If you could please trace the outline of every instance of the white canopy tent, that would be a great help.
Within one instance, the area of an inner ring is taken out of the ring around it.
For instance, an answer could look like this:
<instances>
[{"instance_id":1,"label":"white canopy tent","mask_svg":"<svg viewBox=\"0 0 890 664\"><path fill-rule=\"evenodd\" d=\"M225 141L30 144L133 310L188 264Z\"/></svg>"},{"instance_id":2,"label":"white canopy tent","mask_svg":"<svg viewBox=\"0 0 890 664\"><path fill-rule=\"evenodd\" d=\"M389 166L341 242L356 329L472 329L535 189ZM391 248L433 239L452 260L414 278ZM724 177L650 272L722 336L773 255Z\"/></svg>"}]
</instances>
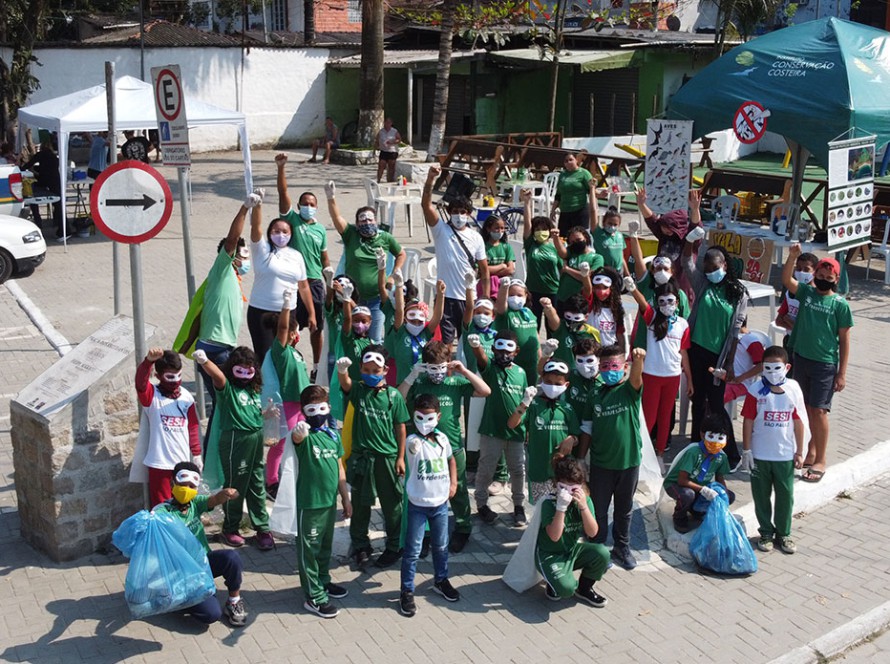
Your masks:
<instances>
[{"instance_id":1,"label":"white canopy tent","mask_svg":"<svg viewBox=\"0 0 890 664\"><path fill-rule=\"evenodd\" d=\"M66 198L68 167L68 149L69 135L73 132L97 132L108 130L106 87L102 84L22 108L18 111L19 131L26 125L58 132L59 162L64 235L67 236ZM122 76L115 81L115 130L136 130L155 127L157 123L152 85L130 76ZM185 103L186 115L190 127L214 125L235 125L239 133L244 163L244 173L246 192L252 191L251 161L245 115L240 112L224 109L186 97Z\"/></svg>"}]
</instances>

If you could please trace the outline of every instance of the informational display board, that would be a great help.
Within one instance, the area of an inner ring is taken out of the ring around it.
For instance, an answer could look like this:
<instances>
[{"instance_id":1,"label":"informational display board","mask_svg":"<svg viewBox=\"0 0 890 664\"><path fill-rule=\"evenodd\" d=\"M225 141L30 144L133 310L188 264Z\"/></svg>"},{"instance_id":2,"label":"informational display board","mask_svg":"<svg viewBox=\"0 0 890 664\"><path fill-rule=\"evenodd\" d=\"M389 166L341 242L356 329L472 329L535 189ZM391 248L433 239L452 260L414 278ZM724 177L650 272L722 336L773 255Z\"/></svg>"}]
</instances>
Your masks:
<instances>
[{"instance_id":1,"label":"informational display board","mask_svg":"<svg viewBox=\"0 0 890 664\"><path fill-rule=\"evenodd\" d=\"M185 102L181 82L181 74L179 65L169 65L150 69L154 88L156 114L164 165L172 166L191 166L188 126L185 109Z\"/></svg>"},{"instance_id":2,"label":"informational display board","mask_svg":"<svg viewBox=\"0 0 890 664\"><path fill-rule=\"evenodd\" d=\"M832 251L863 245L870 241L873 212L874 192L875 135L860 138L829 142L828 193L828 218L826 224L828 236L828 246Z\"/></svg>"},{"instance_id":3,"label":"informational display board","mask_svg":"<svg viewBox=\"0 0 890 664\"><path fill-rule=\"evenodd\" d=\"M733 264L735 274L744 280L759 283L769 283L771 264L774 248L773 240L762 237L741 235L731 231L711 230L708 233L708 246L721 246L727 251Z\"/></svg>"},{"instance_id":4,"label":"informational display board","mask_svg":"<svg viewBox=\"0 0 890 664\"><path fill-rule=\"evenodd\" d=\"M657 215L677 209L686 209L688 205L688 194L690 186L690 165L693 121L650 119L647 122L647 147L645 161L645 184L647 196L647 204Z\"/></svg>"}]
</instances>

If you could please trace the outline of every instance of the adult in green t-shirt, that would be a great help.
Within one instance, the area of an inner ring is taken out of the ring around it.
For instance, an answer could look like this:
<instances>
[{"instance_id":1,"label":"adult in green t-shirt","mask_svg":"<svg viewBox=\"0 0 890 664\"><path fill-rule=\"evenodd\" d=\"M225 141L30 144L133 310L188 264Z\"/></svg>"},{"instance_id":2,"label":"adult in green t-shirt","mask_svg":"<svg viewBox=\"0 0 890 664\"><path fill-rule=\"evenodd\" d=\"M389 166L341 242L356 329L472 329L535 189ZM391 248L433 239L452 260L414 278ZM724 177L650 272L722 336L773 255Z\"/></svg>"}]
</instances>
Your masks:
<instances>
[{"instance_id":1,"label":"adult in green t-shirt","mask_svg":"<svg viewBox=\"0 0 890 664\"><path fill-rule=\"evenodd\" d=\"M371 309L372 323L369 338L378 342L384 339L384 317L381 307L381 299L377 293L378 272L377 261L378 249L393 256L394 260L393 270L400 270L406 261L406 253L396 239L388 232L379 230L375 211L373 207L363 206L356 211L356 225L349 225L340 213L336 198L336 189L332 180L325 187L329 212L335 228L340 235L344 245L345 271L355 283L361 298L357 303ZM391 275L386 284L392 285Z\"/></svg>"},{"instance_id":2,"label":"adult in green t-shirt","mask_svg":"<svg viewBox=\"0 0 890 664\"><path fill-rule=\"evenodd\" d=\"M590 224L591 208L596 206L595 188L596 181L588 170L579 166L576 156L569 153L564 159L564 170L560 172L559 178L557 182L554 205L551 211L551 217L555 217L555 212L559 210L559 232L561 236L566 237L570 229L576 226L588 228Z\"/></svg>"},{"instance_id":3,"label":"adult in green t-shirt","mask_svg":"<svg viewBox=\"0 0 890 664\"><path fill-rule=\"evenodd\" d=\"M633 496L637 486L642 449L640 422L643 365L646 351L634 348L629 376L625 374L627 366L624 352L619 345L601 348L599 366L603 385L590 391L582 417L581 434L578 455L584 459L589 451L590 485L599 531L595 541L601 543L606 542L609 506L614 499L612 560L624 569L632 569L637 565L629 547L629 531L633 505Z\"/></svg>"},{"instance_id":4,"label":"adult in green t-shirt","mask_svg":"<svg viewBox=\"0 0 890 664\"><path fill-rule=\"evenodd\" d=\"M604 265L603 257L596 253L591 246L591 237L589 232L586 228L578 226L570 229L567 238L567 244L564 244L559 236L554 237L554 245L560 257L564 263L561 271L556 300L558 311L562 313L562 305L568 298L581 292L584 275L593 273Z\"/></svg>"},{"instance_id":5,"label":"adult in green t-shirt","mask_svg":"<svg viewBox=\"0 0 890 664\"><path fill-rule=\"evenodd\" d=\"M810 442L803 466L810 464L802 478L806 482L819 482L824 474L827 463L827 446L829 434L829 413L834 393L842 391L846 383L846 372L850 349L850 334L853 322L850 306L844 298L836 294L841 269L838 261L832 258L823 258L818 262L811 285L799 282L794 276L795 263L801 252L800 246L796 244L791 247L782 275L783 283L790 294L799 301L798 315L791 336L791 345L794 350L793 365L794 378L801 386L812 432Z\"/></svg>"},{"instance_id":6,"label":"adult in green t-shirt","mask_svg":"<svg viewBox=\"0 0 890 664\"><path fill-rule=\"evenodd\" d=\"M531 190L523 189L519 194L524 206L523 240L526 268L526 284L530 292L529 305L535 316L539 328L542 315L542 308L539 303L541 298L546 297L555 300L559 285L562 262L556 250L554 243L558 233L552 220L545 216L533 217L532 210Z\"/></svg>"}]
</instances>

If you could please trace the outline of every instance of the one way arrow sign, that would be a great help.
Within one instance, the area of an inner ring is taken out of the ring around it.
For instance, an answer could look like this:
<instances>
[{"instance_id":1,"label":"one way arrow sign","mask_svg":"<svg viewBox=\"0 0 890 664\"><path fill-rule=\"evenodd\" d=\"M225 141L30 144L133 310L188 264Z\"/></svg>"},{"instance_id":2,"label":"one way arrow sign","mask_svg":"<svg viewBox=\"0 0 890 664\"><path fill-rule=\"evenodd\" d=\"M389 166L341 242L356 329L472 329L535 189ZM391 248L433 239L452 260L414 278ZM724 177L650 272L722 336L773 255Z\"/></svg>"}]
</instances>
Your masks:
<instances>
[{"instance_id":1,"label":"one way arrow sign","mask_svg":"<svg viewBox=\"0 0 890 664\"><path fill-rule=\"evenodd\" d=\"M120 162L106 169L97 178L90 195L92 215L95 224L106 236L116 241L130 244L145 242L159 233L169 220L172 210L172 196L167 182L155 168L139 161L128 160Z\"/></svg>"}]
</instances>

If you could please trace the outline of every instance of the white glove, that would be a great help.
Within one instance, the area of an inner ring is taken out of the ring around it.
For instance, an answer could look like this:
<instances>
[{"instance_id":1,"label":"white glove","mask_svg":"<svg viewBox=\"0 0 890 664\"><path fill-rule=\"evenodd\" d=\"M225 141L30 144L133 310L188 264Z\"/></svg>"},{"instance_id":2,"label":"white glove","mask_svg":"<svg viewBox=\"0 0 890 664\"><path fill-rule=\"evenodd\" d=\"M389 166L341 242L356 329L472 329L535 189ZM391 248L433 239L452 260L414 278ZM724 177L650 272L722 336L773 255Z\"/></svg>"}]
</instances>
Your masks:
<instances>
[{"instance_id":1,"label":"white glove","mask_svg":"<svg viewBox=\"0 0 890 664\"><path fill-rule=\"evenodd\" d=\"M205 351L200 349L193 352L193 359L200 365L205 364L208 360L208 358Z\"/></svg>"},{"instance_id":2,"label":"white glove","mask_svg":"<svg viewBox=\"0 0 890 664\"><path fill-rule=\"evenodd\" d=\"M191 458L192 463L198 467L199 472L203 471L204 464L202 456L199 454L197 455L193 455Z\"/></svg>"},{"instance_id":3,"label":"white glove","mask_svg":"<svg viewBox=\"0 0 890 664\"><path fill-rule=\"evenodd\" d=\"M717 496L717 492L713 489L707 486L703 486L700 491L700 495L704 498L709 501L713 501Z\"/></svg>"},{"instance_id":4,"label":"white glove","mask_svg":"<svg viewBox=\"0 0 890 664\"><path fill-rule=\"evenodd\" d=\"M391 275L393 279L394 286L401 288L404 284L404 276L400 267L393 270Z\"/></svg>"},{"instance_id":5,"label":"white glove","mask_svg":"<svg viewBox=\"0 0 890 664\"><path fill-rule=\"evenodd\" d=\"M544 359L548 359L552 357L558 348L559 346L559 339L548 339L541 343L541 354Z\"/></svg>"},{"instance_id":6,"label":"white glove","mask_svg":"<svg viewBox=\"0 0 890 664\"><path fill-rule=\"evenodd\" d=\"M332 285L334 274L334 269L329 266L323 269L323 277L327 288L330 289Z\"/></svg>"},{"instance_id":7,"label":"white glove","mask_svg":"<svg viewBox=\"0 0 890 664\"><path fill-rule=\"evenodd\" d=\"M377 247L375 250L375 256L377 268L379 270L385 269L386 265L386 253L383 248Z\"/></svg>"},{"instance_id":8,"label":"white glove","mask_svg":"<svg viewBox=\"0 0 890 664\"><path fill-rule=\"evenodd\" d=\"M336 193L336 187L335 182L332 180L324 185L324 189L326 197L330 199L335 197Z\"/></svg>"},{"instance_id":9,"label":"white glove","mask_svg":"<svg viewBox=\"0 0 890 664\"><path fill-rule=\"evenodd\" d=\"M258 196L259 196L261 202L264 200L266 192L265 188L258 187L254 189L252 193Z\"/></svg>"},{"instance_id":10,"label":"white glove","mask_svg":"<svg viewBox=\"0 0 890 664\"><path fill-rule=\"evenodd\" d=\"M305 421L299 421L295 426L293 430L292 435L293 440L298 442L302 442L308 435L310 431L310 425Z\"/></svg>"},{"instance_id":11,"label":"white glove","mask_svg":"<svg viewBox=\"0 0 890 664\"><path fill-rule=\"evenodd\" d=\"M499 280L499 287L502 288L509 288L510 285L512 280L508 277L501 277Z\"/></svg>"},{"instance_id":12,"label":"white glove","mask_svg":"<svg viewBox=\"0 0 890 664\"><path fill-rule=\"evenodd\" d=\"M528 407L537 394L537 388L532 386L526 388L522 397L521 404Z\"/></svg>"},{"instance_id":13,"label":"white glove","mask_svg":"<svg viewBox=\"0 0 890 664\"><path fill-rule=\"evenodd\" d=\"M586 278L590 274L591 268L590 264L585 262L581 264L578 268L582 278Z\"/></svg>"},{"instance_id":14,"label":"white glove","mask_svg":"<svg viewBox=\"0 0 890 664\"><path fill-rule=\"evenodd\" d=\"M417 440L415 439L408 445L408 450L410 454L415 455L419 452L420 446Z\"/></svg>"},{"instance_id":15,"label":"white glove","mask_svg":"<svg viewBox=\"0 0 890 664\"><path fill-rule=\"evenodd\" d=\"M686 242L693 243L700 240L704 237L706 233L705 229L701 226L697 226L688 232L685 238Z\"/></svg>"},{"instance_id":16,"label":"white glove","mask_svg":"<svg viewBox=\"0 0 890 664\"><path fill-rule=\"evenodd\" d=\"M411 370L404 380L407 384L412 385L421 374L426 373L426 364L422 362L418 362L412 366Z\"/></svg>"},{"instance_id":17,"label":"white glove","mask_svg":"<svg viewBox=\"0 0 890 664\"><path fill-rule=\"evenodd\" d=\"M470 348L479 348L481 345L481 339L480 335L476 334L471 334L467 336L467 341Z\"/></svg>"},{"instance_id":18,"label":"white glove","mask_svg":"<svg viewBox=\"0 0 890 664\"><path fill-rule=\"evenodd\" d=\"M296 303L296 292L293 288L288 288L283 291L283 304L286 309L291 310L295 309Z\"/></svg>"},{"instance_id":19,"label":"white glove","mask_svg":"<svg viewBox=\"0 0 890 664\"><path fill-rule=\"evenodd\" d=\"M629 293L633 293L637 288L634 278L630 276L624 276L623 281L624 289Z\"/></svg>"},{"instance_id":20,"label":"white glove","mask_svg":"<svg viewBox=\"0 0 890 664\"><path fill-rule=\"evenodd\" d=\"M628 221L628 232L631 237L638 237L641 229L640 222L635 220Z\"/></svg>"},{"instance_id":21,"label":"white glove","mask_svg":"<svg viewBox=\"0 0 890 664\"><path fill-rule=\"evenodd\" d=\"M753 450L743 450L741 453L741 458L740 469L744 471L750 472L754 470L756 466L754 461L753 454Z\"/></svg>"},{"instance_id":22,"label":"white glove","mask_svg":"<svg viewBox=\"0 0 890 664\"><path fill-rule=\"evenodd\" d=\"M343 295L344 299L350 299L354 291L354 287L352 283L348 282L343 285L342 290Z\"/></svg>"},{"instance_id":23,"label":"white glove","mask_svg":"<svg viewBox=\"0 0 890 664\"><path fill-rule=\"evenodd\" d=\"M250 193L246 198L244 202L244 208L251 209L261 204L262 200L260 196L254 193Z\"/></svg>"},{"instance_id":24,"label":"white glove","mask_svg":"<svg viewBox=\"0 0 890 664\"><path fill-rule=\"evenodd\" d=\"M346 357L341 357L336 362L337 372L342 375L348 374L347 373L352 364L352 361Z\"/></svg>"},{"instance_id":25,"label":"white glove","mask_svg":"<svg viewBox=\"0 0 890 664\"><path fill-rule=\"evenodd\" d=\"M464 284L466 289L470 289L474 288L476 281L476 275L471 271L467 271L464 276Z\"/></svg>"},{"instance_id":26,"label":"white glove","mask_svg":"<svg viewBox=\"0 0 890 664\"><path fill-rule=\"evenodd\" d=\"M557 489L556 500L556 511L561 512L565 512L573 500L573 496L571 492L564 488Z\"/></svg>"}]
</instances>

